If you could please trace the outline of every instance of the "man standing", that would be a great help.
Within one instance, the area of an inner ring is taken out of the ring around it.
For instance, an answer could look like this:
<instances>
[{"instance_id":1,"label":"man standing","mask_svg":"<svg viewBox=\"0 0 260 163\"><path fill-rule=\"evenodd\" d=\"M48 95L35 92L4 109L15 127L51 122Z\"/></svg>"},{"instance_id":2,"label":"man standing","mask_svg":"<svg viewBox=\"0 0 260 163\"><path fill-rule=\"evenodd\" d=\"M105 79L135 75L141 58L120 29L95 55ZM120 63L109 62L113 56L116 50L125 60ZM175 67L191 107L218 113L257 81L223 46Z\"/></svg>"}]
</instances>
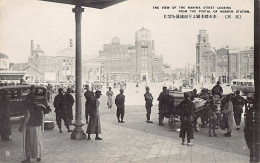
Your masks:
<instances>
[{"instance_id":1,"label":"man standing","mask_svg":"<svg viewBox=\"0 0 260 163\"><path fill-rule=\"evenodd\" d=\"M146 109L147 113L146 115L147 119L147 121L145 122L150 123L154 123L150 120L151 110L152 105L153 107L152 101L153 103L153 97L151 93L150 92L149 93L150 89L147 85L146 89L146 93L144 95L146 103L145 104Z\"/></svg>"},{"instance_id":2,"label":"man standing","mask_svg":"<svg viewBox=\"0 0 260 163\"><path fill-rule=\"evenodd\" d=\"M84 95L86 99L85 108L85 112L86 124L88 124L89 112L91 106L91 102L94 98L94 93L93 92L89 90L89 85L87 85L85 86L86 92L85 91Z\"/></svg>"},{"instance_id":3,"label":"man standing","mask_svg":"<svg viewBox=\"0 0 260 163\"><path fill-rule=\"evenodd\" d=\"M72 95L69 93L73 92L71 90L71 88L68 88L66 93L65 96L65 105L68 118L69 124L72 124L73 116L73 111L72 107L74 103L74 99Z\"/></svg>"},{"instance_id":4,"label":"man standing","mask_svg":"<svg viewBox=\"0 0 260 163\"><path fill-rule=\"evenodd\" d=\"M109 89L106 93L107 97L108 95L107 103L108 109L111 109L112 107L113 102L112 101L112 97L114 94L112 90L111 89L113 88L109 87Z\"/></svg>"},{"instance_id":5,"label":"man standing","mask_svg":"<svg viewBox=\"0 0 260 163\"><path fill-rule=\"evenodd\" d=\"M194 105L189 99L189 93L184 92L184 99L180 104L180 112L181 128L180 132L179 137L182 138L182 145L185 145L185 136L187 132L187 145L190 146L195 145L189 141L194 138L193 135L193 131L192 126L194 110Z\"/></svg>"},{"instance_id":6,"label":"man standing","mask_svg":"<svg viewBox=\"0 0 260 163\"><path fill-rule=\"evenodd\" d=\"M124 91L123 89L120 89L120 94L117 95L115 101L115 103L117 107L117 115L118 123L124 123L123 118L124 118L125 110L125 103L124 105L125 101L125 96L123 95ZM121 117L121 122L119 118Z\"/></svg>"},{"instance_id":7,"label":"man standing","mask_svg":"<svg viewBox=\"0 0 260 163\"><path fill-rule=\"evenodd\" d=\"M167 105L167 98L168 100L167 95L168 97L167 91L167 87L163 87L163 90L160 94L157 100L159 101L159 110L158 108L159 112L159 124L160 126L164 126L163 119L164 121L164 114L165 114L167 107L166 109Z\"/></svg>"},{"instance_id":8,"label":"man standing","mask_svg":"<svg viewBox=\"0 0 260 163\"><path fill-rule=\"evenodd\" d=\"M245 103L244 99L241 95L240 97L240 91L238 90L237 89L236 94L232 99L233 106L234 118L237 128L235 129L238 130L240 129L241 118L241 114L243 113L243 107Z\"/></svg>"},{"instance_id":9,"label":"man standing","mask_svg":"<svg viewBox=\"0 0 260 163\"><path fill-rule=\"evenodd\" d=\"M65 107L66 100L64 95L63 94L63 89L61 88L58 89L59 94L55 96L54 100L54 104L53 102L55 109L56 115L56 119L58 127L59 127L60 133L62 133L61 126L61 121L63 118L64 123L68 130L68 132L72 132L73 131L69 129L69 124L67 115L66 110L66 105Z\"/></svg>"}]
</instances>

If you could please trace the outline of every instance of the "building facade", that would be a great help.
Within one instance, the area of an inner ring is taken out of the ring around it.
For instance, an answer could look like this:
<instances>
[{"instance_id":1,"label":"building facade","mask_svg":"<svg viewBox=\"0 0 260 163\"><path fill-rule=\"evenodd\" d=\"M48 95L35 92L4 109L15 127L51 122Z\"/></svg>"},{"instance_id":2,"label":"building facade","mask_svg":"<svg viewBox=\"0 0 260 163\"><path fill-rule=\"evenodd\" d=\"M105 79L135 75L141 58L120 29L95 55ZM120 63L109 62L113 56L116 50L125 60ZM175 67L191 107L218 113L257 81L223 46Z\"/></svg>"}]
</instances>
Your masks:
<instances>
[{"instance_id":1,"label":"building facade","mask_svg":"<svg viewBox=\"0 0 260 163\"><path fill-rule=\"evenodd\" d=\"M251 47L243 50L237 49L230 49L227 45L225 48L221 48L217 50L214 48L212 49L209 42L208 35L205 30L200 30L199 33L197 42L196 47L196 79L198 83L202 82L207 83L215 83L216 81L220 81L223 83L229 83L232 79L247 78L253 78L254 70L254 49Z\"/></svg>"},{"instance_id":2,"label":"building facade","mask_svg":"<svg viewBox=\"0 0 260 163\"><path fill-rule=\"evenodd\" d=\"M99 52L99 57L101 61L104 65L105 78L111 80L115 80L122 81L120 80L133 81L145 81L162 80L164 79L163 66L163 60L162 56L158 56L154 54L154 42L152 39L152 35L150 30L143 28L135 32L135 46L128 44L120 44L120 39L116 37L112 39L111 44L104 44L103 50Z\"/></svg>"}]
</instances>

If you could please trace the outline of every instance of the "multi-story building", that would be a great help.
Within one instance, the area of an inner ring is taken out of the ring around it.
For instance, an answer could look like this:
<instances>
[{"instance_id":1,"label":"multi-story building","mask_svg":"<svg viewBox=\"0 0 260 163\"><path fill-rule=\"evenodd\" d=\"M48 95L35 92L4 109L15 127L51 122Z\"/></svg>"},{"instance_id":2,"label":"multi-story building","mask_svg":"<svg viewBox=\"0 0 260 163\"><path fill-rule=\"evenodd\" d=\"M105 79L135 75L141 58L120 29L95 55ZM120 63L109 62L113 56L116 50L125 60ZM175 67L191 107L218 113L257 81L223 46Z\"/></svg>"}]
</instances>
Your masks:
<instances>
[{"instance_id":1,"label":"multi-story building","mask_svg":"<svg viewBox=\"0 0 260 163\"><path fill-rule=\"evenodd\" d=\"M205 30L200 30L199 33L197 42L196 47L196 78L197 82L215 83L217 80L223 83L229 83L232 79L243 78L253 78L254 68L253 61L254 63L254 51L252 47L244 50L235 49L231 49L227 46L223 48L217 50L214 48L212 49L209 42L208 35Z\"/></svg>"},{"instance_id":2,"label":"multi-story building","mask_svg":"<svg viewBox=\"0 0 260 163\"><path fill-rule=\"evenodd\" d=\"M110 44L104 44L103 50L99 52L100 59L104 65L105 78L111 80L143 81L158 80L164 80L163 65L163 60L162 56L156 56L154 53L154 42L152 39L152 35L150 30L143 28L135 32L135 46L127 44L120 44L119 38L115 37Z\"/></svg>"}]
</instances>

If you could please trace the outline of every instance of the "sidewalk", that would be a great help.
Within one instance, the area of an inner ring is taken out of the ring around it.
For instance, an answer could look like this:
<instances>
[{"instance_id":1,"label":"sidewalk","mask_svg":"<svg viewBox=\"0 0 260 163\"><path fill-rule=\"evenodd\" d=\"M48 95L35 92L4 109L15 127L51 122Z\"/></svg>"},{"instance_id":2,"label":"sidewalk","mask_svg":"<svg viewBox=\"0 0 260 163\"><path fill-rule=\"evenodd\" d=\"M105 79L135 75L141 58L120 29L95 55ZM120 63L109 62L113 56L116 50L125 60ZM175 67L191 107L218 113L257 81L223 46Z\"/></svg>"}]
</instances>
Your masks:
<instances>
[{"instance_id":1,"label":"sidewalk","mask_svg":"<svg viewBox=\"0 0 260 163\"><path fill-rule=\"evenodd\" d=\"M55 130L45 131L43 136L44 146L44 154L41 162L46 163L66 163L73 162L71 163L94 162L100 163L129 162L138 162L149 163L153 162L160 163L209 163L213 162L218 163L245 163L249 162L249 157L203 146L196 144L192 147L185 145L181 145L180 140L172 139L156 135L143 131L139 131L127 128L124 127L124 124L102 122L102 133L100 136L104 139L100 141L94 140L95 135L92 135L92 140L71 140L70 137L71 133L64 132L60 134L56 125L54 129ZM17 131L18 123L14 125L12 141L6 142L0 142L0 162L17 163L23 160L22 135Z\"/></svg>"}]
</instances>

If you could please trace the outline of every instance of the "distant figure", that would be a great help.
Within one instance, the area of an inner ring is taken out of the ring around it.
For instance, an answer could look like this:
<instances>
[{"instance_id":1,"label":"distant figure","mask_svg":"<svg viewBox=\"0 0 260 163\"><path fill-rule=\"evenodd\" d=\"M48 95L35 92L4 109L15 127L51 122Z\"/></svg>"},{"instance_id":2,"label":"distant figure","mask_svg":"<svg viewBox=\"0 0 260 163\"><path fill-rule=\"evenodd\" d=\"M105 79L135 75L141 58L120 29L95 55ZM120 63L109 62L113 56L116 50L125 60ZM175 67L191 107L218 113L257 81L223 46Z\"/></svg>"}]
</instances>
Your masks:
<instances>
[{"instance_id":1,"label":"distant figure","mask_svg":"<svg viewBox=\"0 0 260 163\"><path fill-rule=\"evenodd\" d=\"M96 136L95 140L103 140L97 135L101 134L101 128L99 112L99 107L100 103L99 99L102 94L101 95L101 91L97 90L95 93L95 97L91 102L91 106L89 111L90 117L90 118L87 129L86 133L88 133L88 137L87 140L88 140L92 139L90 138L90 134L96 134Z\"/></svg>"},{"instance_id":2,"label":"distant figure","mask_svg":"<svg viewBox=\"0 0 260 163\"><path fill-rule=\"evenodd\" d=\"M138 93L139 89L139 83L137 81L136 88L136 93Z\"/></svg>"},{"instance_id":3,"label":"distant figure","mask_svg":"<svg viewBox=\"0 0 260 163\"><path fill-rule=\"evenodd\" d=\"M189 141L194 138L193 133L192 125L194 112L194 105L189 99L189 93L184 92L184 100L181 102L179 107L181 108L180 111L181 128L180 132L179 137L182 138L182 145L185 145L185 136L187 133L187 145L190 146L195 145Z\"/></svg>"},{"instance_id":4,"label":"distant figure","mask_svg":"<svg viewBox=\"0 0 260 163\"><path fill-rule=\"evenodd\" d=\"M42 133L44 129L44 115L43 110L44 106L40 104L37 104L37 102L35 99L35 89L33 85L30 90L30 96L28 96L27 103L27 110L25 113L24 118L20 127L19 128L19 132L24 132L25 129L25 151L26 159L21 163L29 163L31 158L37 158L37 162L40 162L41 160L43 148L42 137Z\"/></svg>"},{"instance_id":5,"label":"distant figure","mask_svg":"<svg viewBox=\"0 0 260 163\"><path fill-rule=\"evenodd\" d=\"M3 89L2 89L0 93L0 129L1 141L5 141L12 140L9 137L10 134L11 136L11 129L10 116L8 106L8 97L7 99L8 91Z\"/></svg>"},{"instance_id":6,"label":"distant figure","mask_svg":"<svg viewBox=\"0 0 260 163\"><path fill-rule=\"evenodd\" d=\"M71 123L72 125L73 115L73 111L72 107L75 101L74 100L73 96L71 94L72 91L71 88L68 88L66 93L65 96L65 104L68 120L70 125Z\"/></svg>"},{"instance_id":7,"label":"distant figure","mask_svg":"<svg viewBox=\"0 0 260 163\"><path fill-rule=\"evenodd\" d=\"M70 130L69 125L68 119L66 111L65 100L66 100L64 95L63 94L63 89L61 88L58 89L59 94L55 96L53 104L55 108L56 118L57 124L59 128L59 132L62 133L61 125L61 121L63 118L64 123L68 130L68 132L72 132L72 130Z\"/></svg>"},{"instance_id":8,"label":"distant figure","mask_svg":"<svg viewBox=\"0 0 260 163\"><path fill-rule=\"evenodd\" d=\"M107 97L108 95L107 103L108 109L111 109L112 107L113 102L112 101L112 97L114 94L111 87L109 87L109 89L106 93Z\"/></svg>"},{"instance_id":9,"label":"distant figure","mask_svg":"<svg viewBox=\"0 0 260 163\"><path fill-rule=\"evenodd\" d=\"M237 127L236 130L239 130L240 129L241 117L241 116L243 112L243 107L245 103L245 101L243 97L241 96L240 95L240 91L238 90L237 89L236 94L232 99L233 107L234 115L234 119Z\"/></svg>"},{"instance_id":10,"label":"distant figure","mask_svg":"<svg viewBox=\"0 0 260 163\"><path fill-rule=\"evenodd\" d=\"M123 89L120 89L120 94L119 94L116 96L115 103L117 107L117 115L118 123L124 123L123 118L124 118L125 110L125 96L123 95L124 91ZM120 119L121 116L121 121Z\"/></svg>"},{"instance_id":11,"label":"distant figure","mask_svg":"<svg viewBox=\"0 0 260 163\"><path fill-rule=\"evenodd\" d=\"M88 124L89 112L90 107L91 103L91 102L94 98L94 94L92 90L91 92L89 89L89 85L87 85L85 86L86 92L84 93L85 99L86 97L85 108L85 112L86 124Z\"/></svg>"},{"instance_id":12,"label":"distant figure","mask_svg":"<svg viewBox=\"0 0 260 163\"><path fill-rule=\"evenodd\" d=\"M149 93L150 89L149 87L146 87L146 93L144 95L146 103L145 104L147 114L146 112L147 121L145 122L150 123L154 123L150 120L151 110L152 105L153 107L152 101L153 103L153 97L151 93L150 92Z\"/></svg>"}]
</instances>

